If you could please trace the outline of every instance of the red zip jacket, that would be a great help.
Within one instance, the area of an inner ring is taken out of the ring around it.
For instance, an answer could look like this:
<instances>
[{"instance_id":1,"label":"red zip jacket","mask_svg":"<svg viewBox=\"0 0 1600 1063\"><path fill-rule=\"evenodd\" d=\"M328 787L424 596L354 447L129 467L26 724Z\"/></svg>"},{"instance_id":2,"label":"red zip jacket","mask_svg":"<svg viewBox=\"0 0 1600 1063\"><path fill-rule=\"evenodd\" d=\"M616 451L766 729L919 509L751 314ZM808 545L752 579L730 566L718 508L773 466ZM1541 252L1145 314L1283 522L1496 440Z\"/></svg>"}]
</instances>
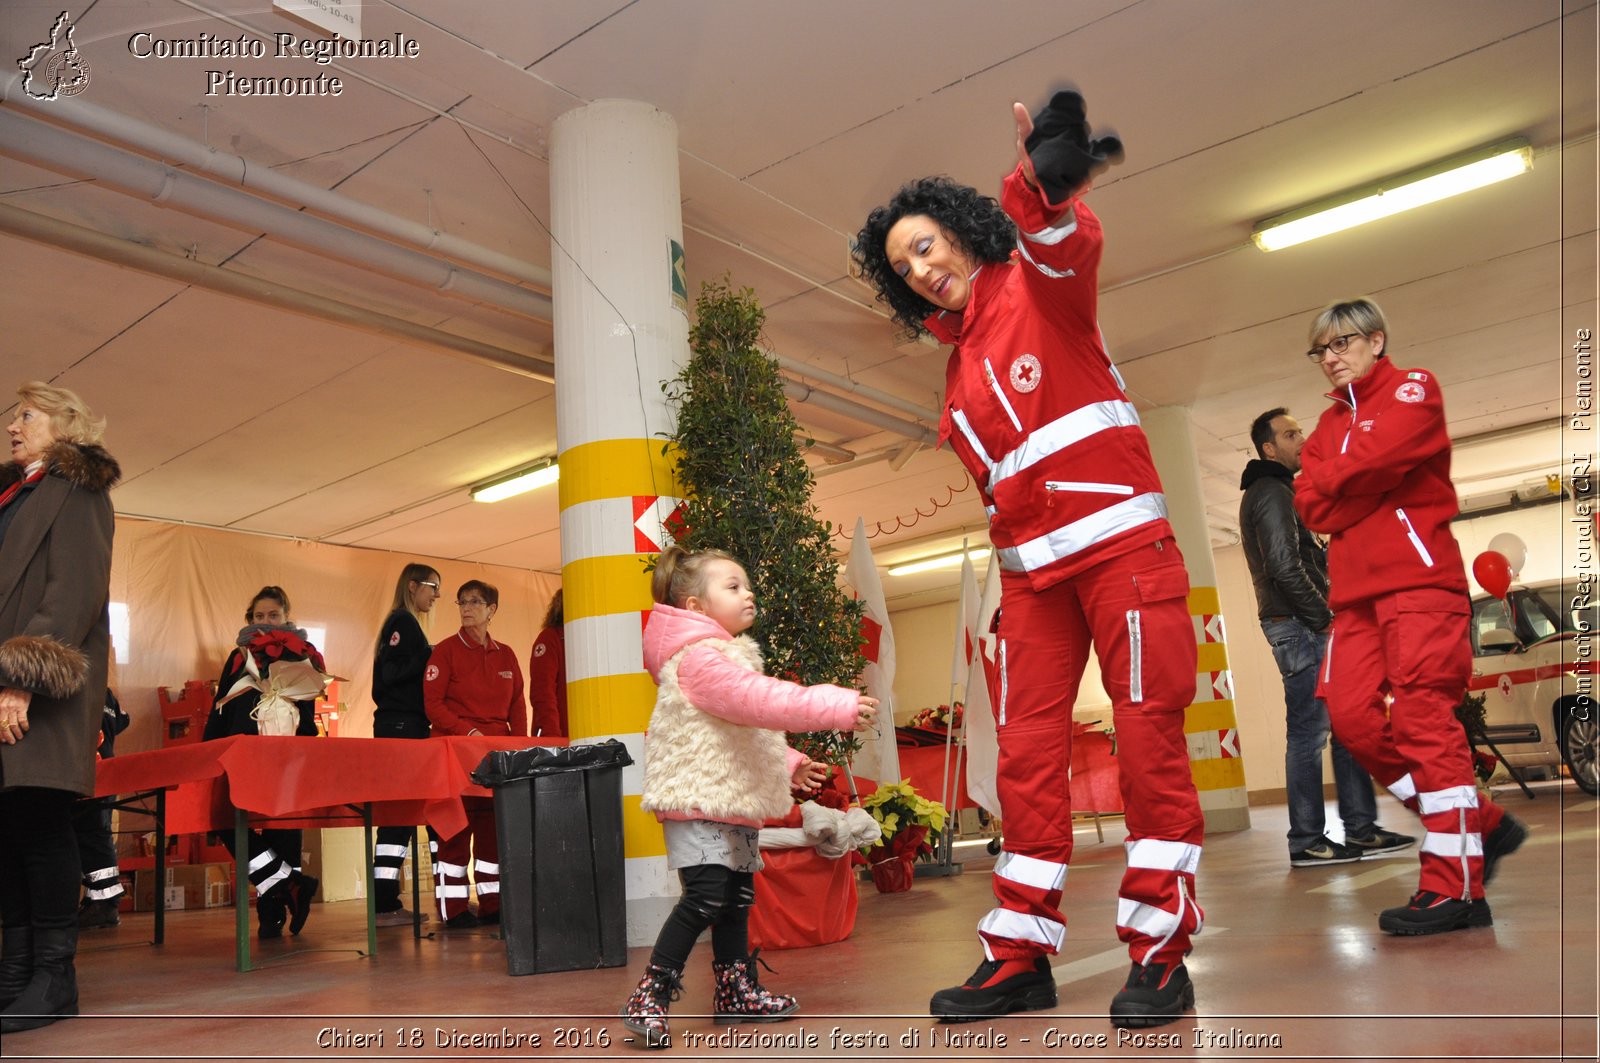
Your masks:
<instances>
[{"instance_id":1,"label":"red zip jacket","mask_svg":"<svg viewBox=\"0 0 1600 1063\"><path fill-rule=\"evenodd\" d=\"M1098 219L1080 199L1057 225L1051 222L1061 213L1024 182L1019 168L1004 181L1000 205L1019 227L1019 247L1009 263L983 265L973 278L970 301L958 317L950 312L935 313L924 324L940 341L957 345L947 364L946 403L939 430L979 485L990 517L990 535L1005 570L1027 572L1032 587L1039 591L1110 558L1173 535L1159 478L1136 413L1105 350L1096 315L1098 269L1104 240Z\"/></svg>"},{"instance_id":2,"label":"red zip jacket","mask_svg":"<svg viewBox=\"0 0 1600 1063\"><path fill-rule=\"evenodd\" d=\"M1329 550L1330 607L1334 610L1404 590L1430 588L1469 592L1460 549L1448 525L1460 509L1450 477L1451 451L1438 379L1427 370L1398 368L1386 357L1380 357L1365 377L1327 396L1335 402L1323 413L1301 452L1302 472L1296 483L1295 505L1310 529L1331 534Z\"/></svg>"},{"instance_id":3,"label":"red zip jacket","mask_svg":"<svg viewBox=\"0 0 1600 1063\"><path fill-rule=\"evenodd\" d=\"M463 630L435 645L424 672L423 691L426 710L435 736L460 736L476 728L482 735L528 735L527 712L524 699L522 674L514 651L488 637L484 645L473 644Z\"/></svg>"},{"instance_id":4,"label":"red zip jacket","mask_svg":"<svg viewBox=\"0 0 1600 1063\"><path fill-rule=\"evenodd\" d=\"M564 628L543 628L537 637L531 651L528 678L528 695L536 732L543 737L568 736L568 720L564 650Z\"/></svg>"}]
</instances>

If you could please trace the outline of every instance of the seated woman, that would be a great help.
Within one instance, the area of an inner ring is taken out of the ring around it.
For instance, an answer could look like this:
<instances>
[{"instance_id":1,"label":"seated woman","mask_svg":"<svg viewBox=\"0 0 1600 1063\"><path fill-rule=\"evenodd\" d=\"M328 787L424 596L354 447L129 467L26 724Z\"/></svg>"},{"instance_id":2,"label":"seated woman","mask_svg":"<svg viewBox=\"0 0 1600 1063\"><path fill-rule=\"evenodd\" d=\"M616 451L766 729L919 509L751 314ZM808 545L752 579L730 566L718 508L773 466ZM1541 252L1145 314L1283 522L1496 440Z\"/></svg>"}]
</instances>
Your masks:
<instances>
[{"instance_id":1,"label":"seated woman","mask_svg":"<svg viewBox=\"0 0 1600 1063\"><path fill-rule=\"evenodd\" d=\"M260 735L261 690L248 681L252 669L264 681L278 662L308 661L320 672L325 670L322 655L291 622L289 598L280 587L265 586L254 596L245 614L246 623L225 663L203 737L207 741L237 735ZM291 934L298 935L305 923L320 880L300 872L302 832L298 830L268 829L248 832L248 876L256 891L260 938L280 938L286 918ZM316 736L313 699L294 702L298 715L294 735ZM223 844L234 854L234 834L230 831L221 834Z\"/></svg>"}]
</instances>

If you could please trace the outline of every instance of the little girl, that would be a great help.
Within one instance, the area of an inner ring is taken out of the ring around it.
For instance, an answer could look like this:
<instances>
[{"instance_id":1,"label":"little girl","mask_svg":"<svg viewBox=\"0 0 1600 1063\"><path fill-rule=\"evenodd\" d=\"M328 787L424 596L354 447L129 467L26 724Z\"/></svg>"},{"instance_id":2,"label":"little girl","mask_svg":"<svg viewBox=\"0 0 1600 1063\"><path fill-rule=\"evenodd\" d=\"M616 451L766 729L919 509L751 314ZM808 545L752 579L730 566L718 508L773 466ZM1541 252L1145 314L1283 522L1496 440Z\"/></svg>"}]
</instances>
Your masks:
<instances>
[{"instance_id":1,"label":"little girl","mask_svg":"<svg viewBox=\"0 0 1600 1063\"><path fill-rule=\"evenodd\" d=\"M674 545L660 556L652 578L654 606L644 633L644 660L660 689L646 737L642 808L654 811L663 824L669 867L678 871L683 894L662 928L646 971L621 1013L625 1027L644 1035L643 1048L669 1047L667 1009L681 988L681 974L697 937L712 927L715 1020L719 1024L780 1021L798 1009L795 997L770 993L760 985L748 946L747 920L754 897L753 875L762 865L757 845L761 821L785 815L792 805L790 786L818 783L825 769L786 745L783 731L864 729L875 718L877 701L853 690L826 684L808 687L765 676L759 647L745 632L754 622L756 609L748 577L740 564L719 549L688 553Z\"/></svg>"}]
</instances>

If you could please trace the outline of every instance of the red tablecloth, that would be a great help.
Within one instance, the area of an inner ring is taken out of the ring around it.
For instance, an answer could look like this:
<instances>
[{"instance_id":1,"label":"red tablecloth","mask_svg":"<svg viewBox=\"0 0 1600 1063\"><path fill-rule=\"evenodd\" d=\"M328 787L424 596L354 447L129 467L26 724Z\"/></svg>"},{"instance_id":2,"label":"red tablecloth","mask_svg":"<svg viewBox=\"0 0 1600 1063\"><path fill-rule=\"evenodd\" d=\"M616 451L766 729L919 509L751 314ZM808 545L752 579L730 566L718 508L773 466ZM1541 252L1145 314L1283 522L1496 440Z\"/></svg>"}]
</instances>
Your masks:
<instances>
[{"instance_id":1,"label":"red tablecloth","mask_svg":"<svg viewBox=\"0 0 1600 1063\"><path fill-rule=\"evenodd\" d=\"M1118 813L1123 811L1117 758L1113 757L1111 740L1097 727L1075 723L1072 754L1072 804L1074 812ZM940 777L945 765L945 746L911 746L897 746L902 775L924 798L939 801L944 792ZM965 779L966 762L964 754L961 759L961 776L953 787L955 802L944 802L950 811L976 806L966 792ZM951 747L950 760L954 765L957 750ZM863 788L862 796L872 791Z\"/></svg>"},{"instance_id":2,"label":"red tablecloth","mask_svg":"<svg viewBox=\"0 0 1600 1063\"><path fill-rule=\"evenodd\" d=\"M234 807L274 819L274 827L321 827L329 817L349 817L348 805L371 803L375 825L427 824L447 838L466 826L462 796L493 796L491 791L474 785L469 775L490 750L567 745L566 740L522 737L436 737L425 740L392 739L235 736L223 739L122 755L99 762L95 796L124 795L155 789L168 789L166 833L180 834L232 828Z\"/></svg>"}]
</instances>

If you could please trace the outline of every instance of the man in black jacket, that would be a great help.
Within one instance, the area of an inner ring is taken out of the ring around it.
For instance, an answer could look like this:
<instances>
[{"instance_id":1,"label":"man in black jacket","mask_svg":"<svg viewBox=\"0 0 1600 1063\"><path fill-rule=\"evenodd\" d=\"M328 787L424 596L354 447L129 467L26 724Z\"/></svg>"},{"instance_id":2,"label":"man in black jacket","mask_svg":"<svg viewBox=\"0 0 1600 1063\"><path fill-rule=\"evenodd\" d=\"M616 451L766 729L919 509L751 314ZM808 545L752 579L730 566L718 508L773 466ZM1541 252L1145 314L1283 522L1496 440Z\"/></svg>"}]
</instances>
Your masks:
<instances>
[{"instance_id":1,"label":"man in black jacket","mask_svg":"<svg viewBox=\"0 0 1600 1063\"><path fill-rule=\"evenodd\" d=\"M1259 457L1246 465L1241 481L1240 535L1257 600L1259 618L1284 682L1286 706L1286 780L1289 821L1288 841L1292 868L1354 862L1362 857L1397 851L1414 844L1415 839L1378 828L1372 780L1334 737L1332 755L1340 816L1345 826L1345 843L1334 842L1325 835L1322 755L1330 736L1328 711L1315 692L1332 616L1327 603L1328 580L1325 550L1295 512L1293 478L1300 468L1301 429L1285 408L1274 408L1254 419L1250 436Z\"/></svg>"}]
</instances>

